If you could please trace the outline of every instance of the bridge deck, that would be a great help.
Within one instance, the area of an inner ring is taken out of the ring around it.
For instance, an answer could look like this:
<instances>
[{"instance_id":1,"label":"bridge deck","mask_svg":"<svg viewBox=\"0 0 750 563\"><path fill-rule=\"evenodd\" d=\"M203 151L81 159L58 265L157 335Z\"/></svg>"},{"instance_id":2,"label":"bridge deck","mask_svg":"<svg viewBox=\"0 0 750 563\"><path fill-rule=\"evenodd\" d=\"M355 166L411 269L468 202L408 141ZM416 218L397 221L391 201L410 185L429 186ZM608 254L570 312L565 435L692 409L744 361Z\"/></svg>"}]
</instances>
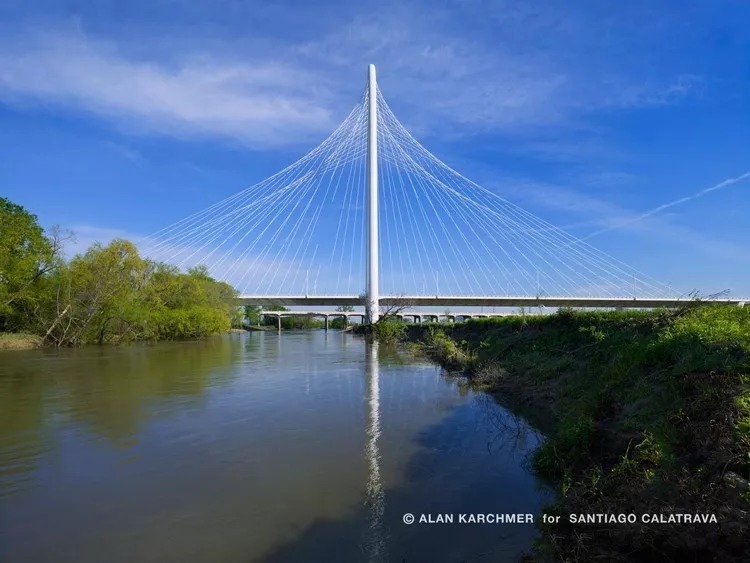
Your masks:
<instances>
[{"instance_id":1,"label":"bridge deck","mask_svg":"<svg viewBox=\"0 0 750 563\"><path fill-rule=\"evenodd\" d=\"M258 314L262 316L301 317L326 317L330 318L341 317L365 317L364 311L342 312L329 310L325 311L295 310L261 310ZM512 315L512 313L493 313L459 312L442 313L428 312L404 311L397 314L398 317L417 317L434 318L451 317L455 318L462 317L466 317L470 318L481 317L487 318L492 317L499 317Z\"/></svg>"},{"instance_id":2,"label":"bridge deck","mask_svg":"<svg viewBox=\"0 0 750 563\"><path fill-rule=\"evenodd\" d=\"M417 307L442 307L453 306L476 307L566 307L589 308L675 308L689 303L692 299L666 298L612 297L603 298L597 297L558 297L552 296L538 297L504 296L380 296L380 306L389 306L405 304L410 308ZM236 301L239 305L252 305L265 307L280 306L302 306L306 307L325 306L363 306L363 299L359 296L315 296L311 295L291 296L266 296L240 295ZM712 300L712 302L743 306L747 299L738 298L732 299L725 298Z\"/></svg>"}]
</instances>

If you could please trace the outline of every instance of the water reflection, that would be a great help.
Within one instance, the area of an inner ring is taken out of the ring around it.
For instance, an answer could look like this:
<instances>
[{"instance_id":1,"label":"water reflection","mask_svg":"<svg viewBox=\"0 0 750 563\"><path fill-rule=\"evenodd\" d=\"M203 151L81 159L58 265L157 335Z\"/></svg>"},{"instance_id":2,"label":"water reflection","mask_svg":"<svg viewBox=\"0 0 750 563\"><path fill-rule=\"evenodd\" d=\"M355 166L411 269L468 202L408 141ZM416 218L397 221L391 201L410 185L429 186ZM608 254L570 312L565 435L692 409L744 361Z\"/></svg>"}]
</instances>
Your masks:
<instances>
[{"instance_id":1,"label":"water reflection","mask_svg":"<svg viewBox=\"0 0 750 563\"><path fill-rule=\"evenodd\" d=\"M487 427L492 430L493 435L487 444L488 451L494 454L504 453L510 456L526 456L532 446L543 440L543 433L520 416L504 409L499 409L496 400L492 396L482 394L477 396L476 400L482 411Z\"/></svg>"},{"instance_id":2,"label":"water reflection","mask_svg":"<svg viewBox=\"0 0 750 563\"><path fill-rule=\"evenodd\" d=\"M370 561L377 562L385 560L385 542L383 526L383 518L385 507L385 495L380 470L380 453L378 449L378 442L381 432L380 422L379 385L379 372L378 343L365 347L365 371L367 383L367 440L365 452L368 466L367 497L367 503L370 514L367 545Z\"/></svg>"},{"instance_id":3,"label":"water reflection","mask_svg":"<svg viewBox=\"0 0 750 563\"><path fill-rule=\"evenodd\" d=\"M307 331L296 333L258 333L234 335L212 341L73 350L17 352L0 355L0 501L0 561L111 562L141 560L188 562L208 561L413 560L447 561L471 560L481 553L491 553L495 561L528 545L534 529L406 527L400 520L405 512L445 512L475 510L531 510L543 500L523 465L523 456L538 442L535 434L492 401L458 386L435 366L346 334Z\"/></svg>"},{"instance_id":4,"label":"water reflection","mask_svg":"<svg viewBox=\"0 0 750 563\"><path fill-rule=\"evenodd\" d=\"M58 447L60 435L55 431L61 427L71 428L93 440L105 440L114 448L127 449L135 445L142 430L149 422L186 409L200 408L204 393L211 387L229 383L232 376L233 344L225 338L213 341L189 342L180 345L166 344L140 346L5 352L0 355L0 496L19 492L29 483L40 457Z\"/></svg>"}]
</instances>

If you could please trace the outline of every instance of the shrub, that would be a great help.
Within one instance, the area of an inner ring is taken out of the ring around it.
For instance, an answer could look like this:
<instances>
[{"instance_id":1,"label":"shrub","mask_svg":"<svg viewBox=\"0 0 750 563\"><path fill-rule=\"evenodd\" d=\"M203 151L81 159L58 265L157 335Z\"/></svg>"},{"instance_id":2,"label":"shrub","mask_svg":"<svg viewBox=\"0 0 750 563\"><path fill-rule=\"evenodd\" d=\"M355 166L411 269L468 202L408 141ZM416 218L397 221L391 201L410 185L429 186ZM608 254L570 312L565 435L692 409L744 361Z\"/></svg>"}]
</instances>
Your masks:
<instances>
[{"instance_id":1,"label":"shrub","mask_svg":"<svg viewBox=\"0 0 750 563\"><path fill-rule=\"evenodd\" d=\"M387 319L383 319L373 325L372 327L375 338L379 341L388 343L398 341L404 338L406 329L406 325L399 321Z\"/></svg>"}]
</instances>

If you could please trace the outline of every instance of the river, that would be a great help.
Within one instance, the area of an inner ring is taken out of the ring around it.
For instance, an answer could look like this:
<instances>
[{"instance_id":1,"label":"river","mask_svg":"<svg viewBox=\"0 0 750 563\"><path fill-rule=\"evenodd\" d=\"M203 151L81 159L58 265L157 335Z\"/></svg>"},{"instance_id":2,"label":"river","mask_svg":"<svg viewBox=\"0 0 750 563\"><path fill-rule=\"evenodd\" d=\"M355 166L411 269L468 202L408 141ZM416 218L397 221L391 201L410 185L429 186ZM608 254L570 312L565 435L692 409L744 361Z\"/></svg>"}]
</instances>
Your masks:
<instances>
[{"instance_id":1,"label":"river","mask_svg":"<svg viewBox=\"0 0 750 563\"><path fill-rule=\"evenodd\" d=\"M461 524L459 514L532 513L536 518L552 496L527 470L528 454L541 440L537 432L482 393L475 392L431 363L346 333L317 331L238 333L203 341L73 349L0 352L0 562L66 562L431 561L514 561L529 549L537 531L534 524ZM454 524L403 523L405 513L454 516Z\"/></svg>"}]
</instances>

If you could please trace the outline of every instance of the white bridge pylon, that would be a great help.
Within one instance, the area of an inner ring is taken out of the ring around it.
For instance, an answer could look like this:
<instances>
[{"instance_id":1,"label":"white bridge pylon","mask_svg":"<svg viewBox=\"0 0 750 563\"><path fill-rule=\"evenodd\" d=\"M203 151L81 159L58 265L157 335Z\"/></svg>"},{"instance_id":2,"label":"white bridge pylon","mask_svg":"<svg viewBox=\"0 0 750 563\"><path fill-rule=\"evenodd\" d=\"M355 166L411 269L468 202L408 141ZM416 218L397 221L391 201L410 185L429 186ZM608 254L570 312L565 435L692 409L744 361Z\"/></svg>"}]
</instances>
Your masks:
<instances>
[{"instance_id":1,"label":"white bridge pylon","mask_svg":"<svg viewBox=\"0 0 750 563\"><path fill-rule=\"evenodd\" d=\"M433 298L442 304L440 296L476 301L514 296L518 299L578 299L654 300L675 299L677 292L464 177L426 150L395 117L377 85L374 66L370 64L367 85L358 104L328 138L310 152L276 174L155 233L140 243L145 256L183 268L205 265L213 277L232 284L240 294L256 299L290 295L314 304L316 296L357 296L357 302L365 304L372 321L377 319L380 305L399 296Z\"/></svg>"}]
</instances>

